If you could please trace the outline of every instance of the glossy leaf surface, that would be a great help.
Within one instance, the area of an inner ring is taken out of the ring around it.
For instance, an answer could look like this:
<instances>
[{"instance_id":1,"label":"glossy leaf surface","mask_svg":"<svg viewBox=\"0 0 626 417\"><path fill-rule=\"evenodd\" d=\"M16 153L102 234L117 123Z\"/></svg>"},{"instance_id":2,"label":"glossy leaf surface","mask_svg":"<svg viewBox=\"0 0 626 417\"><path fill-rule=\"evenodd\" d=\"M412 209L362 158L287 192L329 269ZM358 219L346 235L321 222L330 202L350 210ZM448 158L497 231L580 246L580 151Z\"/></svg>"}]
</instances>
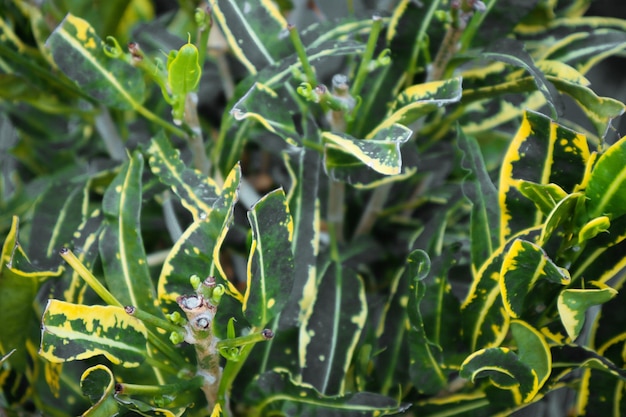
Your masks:
<instances>
[{"instance_id":1,"label":"glossy leaf surface","mask_svg":"<svg viewBox=\"0 0 626 417\"><path fill-rule=\"evenodd\" d=\"M135 318L128 315L122 307L106 306L89 306L73 304L58 300L50 300L43 315L42 336L40 354L49 361L56 362L62 362L86 359L99 355L103 355L114 364L120 364L126 367L136 367L145 359L147 330L143 323Z\"/></svg>"}]
</instances>

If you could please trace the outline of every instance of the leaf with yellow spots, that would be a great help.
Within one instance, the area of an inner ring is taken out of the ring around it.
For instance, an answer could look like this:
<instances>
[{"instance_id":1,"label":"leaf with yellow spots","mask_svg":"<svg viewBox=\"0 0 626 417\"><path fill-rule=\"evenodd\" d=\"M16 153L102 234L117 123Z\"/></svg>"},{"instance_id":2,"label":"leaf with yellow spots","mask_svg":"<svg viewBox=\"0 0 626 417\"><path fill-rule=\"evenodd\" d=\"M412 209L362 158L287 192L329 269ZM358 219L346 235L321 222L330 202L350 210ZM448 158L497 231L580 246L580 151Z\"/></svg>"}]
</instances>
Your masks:
<instances>
[{"instance_id":1,"label":"leaf with yellow spots","mask_svg":"<svg viewBox=\"0 0 626 417\"><path fill-rule=\"evenodd\" d=\"M248 213L248 217L252 230L252 243L248 260L247 277L247 287L244 296L243 311L247 319L253 326L260 327L267 325L282 309L287 303L294 281L294 262L292 250L292 243L294 231L294 226L285 195L281 188L266 195L256 203Z\"/></svg>"},{"instance_id":2,"label":"leaf with yellow spots","mask_svg":"<svg viewBox=\"0 0 626 417\"><path fill-rule=\"evenodd\" d=\"M163 313L155 306L156 292L149 273L146 255L141 232L140 216L142 201L142 177L144 163L142 153L135 152L130 159L124 165L105 192L102 205L105 219L99 240L99 249L104 271L104 277L109 290L123 305L131 305L159 316Z\"/></svg>"},{"instance_id":3,"label":"leaf with yellow spots","mask_svg":"<svg viewBox=\"0 0 626 417\"><path fill-rule=\"evenodd\" d=\"M626 186L626 166L624 162L626 159L626 137L623 137L603 153L597 161L591 172L586 192L587 202L587 211L590 219L606 215L612 220L626 213L626 194L624 190Z\"/></svg>"},{"instance_id":4,"label":"leaf with yellow spots","mask_svg":"<svg viewBox=\"0 0 626 417\"><path fill-rule=\"evenodd\" d=\"M238 189L241 176L241 166L236 165L226 179L221 193L212 205L212 209L205 215L201 216L188 227L171 249L163 265L158 281L157 290L161 307L167 310L176 305L176 297L191 292L190 277L195 274L203 279L209 276L215 276L219 282L226 286L227 293L240 301L244 298L227 278L219 262L220 249L232 220L234 206L238 200ZM191 186L196 179L192 179L186 186ZM180 177L183 182L187 179Z\"/></svg>"},{"instance_id":5,"label":"leaf with yellow spots","mask_svg":"<svg viewBox=\"0 0 626 417\"><path fill-rule=\"evenodd\" d=\"M523 181L542 185L555 184L567 193L573 192L576 186L582 182L586 165L590 155L586 137L554 122L547 117L538 113L526 111L522 123L508 149L502 164L499 185L499 202L501 214L500 240L501 244L514 234L527 228L539 225L543 219L543 213L532 200L528 199L521 190Z\"/></svg>"},{"instance_id":6,"label":"leaf with yellow spots","mask_svg":"<svg viewBox=\"0 0 626 417\"><path fill-rule=\"evenodd\" d=\"M183 206L190 211L195 221L199 220L201 216L208 216L219 196L218 186L212 178L186 166L180 158L180 152L174 148L164 132L161 131L152 138L148 151L150 168L160 181L171 187L172 191L179 197Z\"/></svg>"},{"instance_id":7,"label":"leaf with yellow spots","mask_svg":"<svg viewBox=\"0 0 626 417\"><path fill-rule=\"evenodd\" d=\"M85 92L97 102L103 105L123 110L137 109L143 100L145 87L143 77L140 71L122 60L110 58L105 54L102 41L88 22L69 13L58 27L51 34L46 43L57 66Z\"/></svg>"},{"instance_id":8,"label":"leaf with yellow spots","mask_svg":"<svg viewBox=\"0 0 626 417\"><path fill-rule=\"evenodd\" d=\"M112 306L88 306L74 304L52 299L48 303L43 315L42 324L42 336L40 348L40 355L51 362L62 362L87 359L99 355L103 355L114 364L120 364L125 367L135 367L140 365L147 355L146 347L147 329L141 321L127 314L123 308Z\"/></svg>"},{"instance_id":9,"label":"leaf with yellow spots","mask_svg":"<svg viewBox=\"0 0 626 417\"><path fill-rule=\"evenodd\" d=\"M415 167L403 167L401 152L401 146L408 141L412 133L410 129L398 124L394 124L387 128L381 129L373 139L360 139L354 138L347 134L325 132L321 135L325 143L324 152L324 166L329 176L335 180L346 182L356 187L370 188L378 185L382 179L388 176L392 179L403 179L415 172Z\"/></svg>"},{"instance_id":10,"label":"leaf with yellow spots","mask_svg":"<svg viewBox=\"0 0 626 417\"><path fill-rule=\"evenodd\" d=\"M406 126L423 116L443 106L457 102L461 99L462 93L462 81L461 77L457 77L446 80L414 85L406 89L399 94L391 105L389 113L382 123L377 126L374 130L367 135L367 138L374 138L383 130L388 129L397 124Z\"/></svg>"}]
</instances>

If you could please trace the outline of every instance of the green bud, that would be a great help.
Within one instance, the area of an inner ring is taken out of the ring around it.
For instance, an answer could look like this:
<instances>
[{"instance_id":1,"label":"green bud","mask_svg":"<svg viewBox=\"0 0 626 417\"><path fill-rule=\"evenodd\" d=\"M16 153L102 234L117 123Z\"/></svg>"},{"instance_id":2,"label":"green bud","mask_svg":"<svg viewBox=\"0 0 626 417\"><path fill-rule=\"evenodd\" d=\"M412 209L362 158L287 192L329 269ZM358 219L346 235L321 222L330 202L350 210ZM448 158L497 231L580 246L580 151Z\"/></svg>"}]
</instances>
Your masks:
<instances>
[{"instance_id":1,"label":"green bud","mask_svg":"<svg viewBox=\"0 0 626 417\"><path fill-rule=\"evenodd\" d=\"M175 332L171 332L169 338L172 343L172 344L176 345L181 343L184 341L184 337L181 333Z\"/></svg>"},{"instance_id":2,"label":"green bud","mask_svg":"<svg viewBox=\"0 0 626 417\"><path fill-rule=\"evenodd\" d=\"M190 277L190 282L193 289L196 290L200 287L202 281L198 275L195 274Z\"/></svg>"}]
</instances>

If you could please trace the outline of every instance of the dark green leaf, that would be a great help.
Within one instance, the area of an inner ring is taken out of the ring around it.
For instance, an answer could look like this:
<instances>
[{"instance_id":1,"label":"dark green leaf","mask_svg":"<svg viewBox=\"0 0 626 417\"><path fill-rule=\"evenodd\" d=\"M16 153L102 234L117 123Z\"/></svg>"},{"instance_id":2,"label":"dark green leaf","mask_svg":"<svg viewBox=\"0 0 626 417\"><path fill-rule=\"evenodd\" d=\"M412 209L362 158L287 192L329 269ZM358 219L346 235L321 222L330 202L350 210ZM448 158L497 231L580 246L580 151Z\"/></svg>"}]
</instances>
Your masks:
<instances>
[{"instance_id":1,"label":"dark green leaf","mask_svg":"<svg viewBox=\"0 0 626 417\"><path fill-rule=\"evenodd\" d=\"M115 380L111 371L105 365L96 365L86 370L83 374L80 381L83 394L88 397L92 403L92 407L83 414L83 416L94 417L109 417L118 414L118 405L114 398L115 388Z\"/></svg>"},{"instance_id":2,"label":"dark green leaf","mask_svg":"<svg viewBox=\"0 0 626 417\"><path fill-rule=\"evenodd\" d=\"M499 216L497 191L487 172L480 149L475 139L466 136L460 128L457 131L457 142L459 147L464 154L462 165L468 172L463 183L463 191L465 195L472 203L470 235L472 266L477 271L499 245L499 233L498 229L500 222Z\"/></svg>"},{"instance_id":3,"label":"dark green leaf","mask_svg":"<svg viewBox=\"0 0 626 417\"><path fill-rule=\"evenodd\" d=\"M180 158L180 152L173 147L163 130L153 137L147 152L149 156L149 162L152 172L165 184L171 187L180 199L183 206L192 213L194 220L198 220L203 216L208 216L219 196L218 187L212 178L201 174L197 171L187 167Z\"/></svg>"},{"instance_id":4,"label":"dark green leaf","mask_svg":"<svg viewBox=\"0 0 626 417\"><path fill-rule=\"evenodd\" d=\"M343 394L345 389L346 375L351 362L354 351L367 317L367 305L364 288L361 278L352 270L345 268L338 269L333 263L326 271L318 285L317 293L310 317L306 319L301 329L301 347L304 359L302 366L303 381L311 384L322 393L329 394Z\"/></svg>"},{"instance_id":5,"label":"dark green leaf","mask_svg":"<svg viewBox=\"0 0 626 417\"><path fill-rule=\"evenodd\" d=\"M96 101L110 107L121 109L137 109L144 98L144 82L140 71L131 66L124 61L110 58L105 54L102 41L95 32L88 22L69 13L47 40L46 45L51 51L54 61L63 72L76 83Z\"/></svg>"},{"instance_id":6,"label":"dark green leaf","mask_svg":"<svg viewBox=\"0 0 626 417\"><path fill-rule=\"evenodd\" d=\"M111 293L124 305L130 305L153 314L162 315L162 311L155 306L156 293L149 273L143 241L140 231L140 219L142 195L143 156L137 151L125 165L106 190L103 201L103 209L105 220L99 242L99 248L104 270L105 279Z\"/></svg>"},{"instance_id":7,"label":"dark green leaf","mask_svg":"<svg viewBox=\"0 0 626 417\"><path fill-rule=\"evenodd\" d=\"M501 268L500 287L505 309L511 317L517 318L522 315L526 306L526 299L538 280L545 279L551 282L567 285L571 279L568 271L555 265L540 246L536 245L531 242L520 239L516 239L509 248L504 257Z\"/></svg>"},{"instance_id":8,"label":"dark green leaf","mask_svg":"<svg viewBox=\"0 0 626 417\"><path fill-rule=\"evenodd\" d=\"M266 195L251 208L247 215L252 228L252 243L248 260L248 266L247 287L244 295L243 308L244 313L249 323L257 327L262 327L268 324L282 309L286 304L292 289L294 278L294 261L292 251L292 245L294 226L284 192L280 189Z\"/></svg>"},{"instance_id":9,"label":"dark green leaf","mask_svg":"<svg viewBox=\"0 0 626 417\"><path fill-rule=\"evenodd\" d=\"M399 403L388 397L377 394L364 392L351 394L343 396L325 396L309 384L295 381L289 373L284 370L279 369L259 375L248 388L246 394L248 401L255 409L256 415L270 415L276 413L280 415L295 415L304 417L315 416L322 412L324 416L360 416L366 413L380 416L399 413L406 410L409 405Z\"/></svg>"},{"instance_id":10,"label":"dark green leaf","mask_svg":"<svg viewBox=\"0 0 626 417\"><path fill-rule=\"evenodd\" d=\"M142 322L126 313L122 307L96 305L92 306L79 305L57 300L49 300L42 319L42 335L40 355L52 362L62 362L86 359L99 355L103 355L114 364L120 364L126 367L135 367L140 365L147 355L146 348L147 330Z\"/></svg>"}]
</instances>

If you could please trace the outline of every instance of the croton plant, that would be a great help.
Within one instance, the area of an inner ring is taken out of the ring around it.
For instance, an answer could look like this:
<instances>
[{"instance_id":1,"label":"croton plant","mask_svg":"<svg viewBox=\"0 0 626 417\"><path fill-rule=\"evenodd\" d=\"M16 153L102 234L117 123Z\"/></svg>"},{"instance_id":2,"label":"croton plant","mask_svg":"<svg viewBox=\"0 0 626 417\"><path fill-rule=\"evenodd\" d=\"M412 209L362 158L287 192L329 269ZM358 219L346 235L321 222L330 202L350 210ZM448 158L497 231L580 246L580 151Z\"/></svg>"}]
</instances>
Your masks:
<instances>
[{"instance_id":1,"label":"croton plant","mask_svg":"<svg viewBox=\"0 0 626 417\"><path fill-rule=\"evenodd\" d=\"M0 258L0 416L362 416L626 415L626 295L626 142L614 124L626 108L619 100L597 95L586 75L595 64L626 49L626 20L587 16L590 0L402 0L392 1L200 0L159 1L5 0L0 5Z\"/></svg>"}]
</instances>

